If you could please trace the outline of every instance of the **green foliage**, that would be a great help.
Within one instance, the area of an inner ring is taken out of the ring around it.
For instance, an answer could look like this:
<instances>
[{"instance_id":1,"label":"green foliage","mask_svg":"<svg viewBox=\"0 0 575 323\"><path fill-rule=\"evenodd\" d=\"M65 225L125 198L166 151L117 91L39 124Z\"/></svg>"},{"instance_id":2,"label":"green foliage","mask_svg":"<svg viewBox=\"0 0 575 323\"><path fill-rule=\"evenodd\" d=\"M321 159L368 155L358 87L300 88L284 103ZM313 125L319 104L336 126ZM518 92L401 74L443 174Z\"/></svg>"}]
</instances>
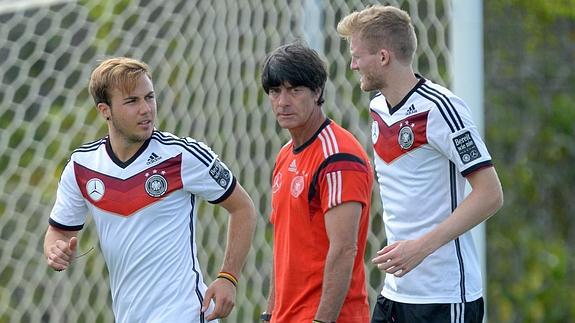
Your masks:
<instances>
[{"instance_id":1,"label":"green foliage","mask_svg":"<svg viewBox=\"0 0 575 323\"><path fill-rule=\"evenodd\" d=\"M575 206L572 197L575 193L575 170L572 166L575 156L573 141L575 134L575 94L572 89L575 77L572 61L575 54L572 44L575 37L575 1L507 0L485 2L485 35L487 138L504 188L506 202L504 208L487 223L488 241L487 259L488 301L489 320L496 322L569 322L575 315L573 288L575 284L575 265L571 257L575 252L575 219L571 216Z\"/></svg>"}]
</instances>

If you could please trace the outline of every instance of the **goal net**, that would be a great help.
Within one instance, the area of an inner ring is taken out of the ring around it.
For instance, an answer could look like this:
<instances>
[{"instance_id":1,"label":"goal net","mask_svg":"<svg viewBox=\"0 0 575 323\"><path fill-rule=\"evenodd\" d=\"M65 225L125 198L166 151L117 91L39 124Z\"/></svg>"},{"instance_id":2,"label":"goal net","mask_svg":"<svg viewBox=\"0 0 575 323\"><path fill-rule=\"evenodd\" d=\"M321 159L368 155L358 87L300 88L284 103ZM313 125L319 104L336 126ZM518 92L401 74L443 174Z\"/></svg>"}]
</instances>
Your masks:
<instances>
[{"instance_id":1,"label":"goal net","mask_svg":"<svg viewBox=\"0 0 575 323\"><path fill-rule=\"evenodd\" d=\"M260 214L254 242L238 286L237 306L225 322L252 322L265 309L271 265L271 228L267 220L270 209L270 178L275 155L289 135L278 127L259 82L260 67L266 54L280 45L298 39L304 40L318 51L328 63L329 74L324 109L327 114L355 134L370 152L370 121L367 106L370 95L360 92L357 74L349 70L350 57L347 42L338 37L335 27L343 16L374 1L344 0L296 0L290 1L262 0L67 0L0 0L0 224L0 322L113 322L107 273L93 224L89 221L80 235L79 254L94 249L74 263L69 270L57 273L47 268L42 251L43 238L61 172L72 150L84 143L106 135L106 127L97 113L87 89L90 72L103 57L130 56L146 61L152 68L158 103L158 128L183 136L190 136L210 145L232 169L253 199ZM418 58L415 69L430 79L445 85L450 83L450 53L447 34L451 8L450 0L388 1L412 14L419 40ZM219 208L201 202L197 229L199 256L208 283L215 278L223 257L228 216ZM366 262L385 242L378 194L374 195ZM375 300L383 278L377 268L367 265L370 302Z\"/></svg>"}]
</instances>

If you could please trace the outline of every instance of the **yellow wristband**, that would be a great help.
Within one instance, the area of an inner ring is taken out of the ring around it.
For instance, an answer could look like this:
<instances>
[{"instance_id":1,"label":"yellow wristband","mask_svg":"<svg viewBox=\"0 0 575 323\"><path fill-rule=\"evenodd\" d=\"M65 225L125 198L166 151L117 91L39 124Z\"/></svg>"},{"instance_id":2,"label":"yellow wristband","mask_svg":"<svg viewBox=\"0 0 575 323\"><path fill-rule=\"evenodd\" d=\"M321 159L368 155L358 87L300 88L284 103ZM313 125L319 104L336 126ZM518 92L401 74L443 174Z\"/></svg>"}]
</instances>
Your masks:
<instances>
[{"instance_id":1,"label":"yellow wristband","mask_svg":"<svg viewBox=\"0 0 575 323\"><path fill-rule=\"evenodd\" d=\"M229 281L235 286L237 286L238 282L237 278L235 276L230 273L226 272L220 272L217 276L217 278L221 278L225 279Z\"/></svg>"}]
</instances>

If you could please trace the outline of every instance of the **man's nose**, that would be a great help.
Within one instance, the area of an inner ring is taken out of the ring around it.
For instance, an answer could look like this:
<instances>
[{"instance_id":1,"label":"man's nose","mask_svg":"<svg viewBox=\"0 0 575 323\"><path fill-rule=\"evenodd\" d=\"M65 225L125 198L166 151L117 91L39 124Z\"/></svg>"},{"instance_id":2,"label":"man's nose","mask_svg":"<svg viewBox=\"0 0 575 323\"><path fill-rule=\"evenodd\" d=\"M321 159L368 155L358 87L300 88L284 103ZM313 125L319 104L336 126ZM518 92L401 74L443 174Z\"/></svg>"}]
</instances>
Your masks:
<instances>
[{"instance_id":1,"label":"man's nose","mask_svg":"<svg viewBox=\"0 0 575 323\"><path fill-rule=\"evenodd\" d=\"M350 68L353 70L357 70L358 67L356 62L354 62L356 61L352 59L350 63Z\"/></svg>"},{"instance_id":2,"label":"man's nose","mask_svg":"<svg viewBox=\"0 0 575 323\"><path fill-rule=\"evenodd\" d=\"M281 106L285 105L289 103L289 96L288 91L286 91L282 90L278 95L277 100L278 100L278 104Z\"/></svg>"}]
</instances>

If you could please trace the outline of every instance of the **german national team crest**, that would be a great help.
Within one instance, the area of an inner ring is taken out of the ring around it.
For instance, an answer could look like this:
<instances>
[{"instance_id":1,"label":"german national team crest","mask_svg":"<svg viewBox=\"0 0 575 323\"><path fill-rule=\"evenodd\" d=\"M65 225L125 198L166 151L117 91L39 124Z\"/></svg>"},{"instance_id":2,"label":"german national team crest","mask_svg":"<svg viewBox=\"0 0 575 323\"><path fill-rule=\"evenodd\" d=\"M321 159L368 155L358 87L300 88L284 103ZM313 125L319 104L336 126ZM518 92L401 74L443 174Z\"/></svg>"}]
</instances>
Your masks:
<instances>
[{"instance_id":1,"label":"german national team crest","mask_svg":"<svg viewBox=\"0 0 575 323\"><path fill-rule=\"evenodd\" d=\"M303 192L304 186L304 177L300 175L294 177L291 184L291 193L294 198L297 198Z\"/></svg>"},{"instance_id":2,"label":"german national team crest","mask_svg":"<svg viewBox=\"0 0 575 323\"><path fill-rule=\"evenodd\" d=\"M399 144L401 148L405 150L410 148L413 145L414 141L414 133L412 127L414 125L410 125L407 121L406 124L402 126L400 125L401 127L399 131L398 140L398 144Z\"/></svg>"},{"instance_id":3,"label":"german national team crest","mask_svg":"<svg viewBox=\"0 0 575 323\"><path fill-rule=\"evenodd\" d=\"M166 179L163 175L155 173L147 178L145 185L145 189L148 195L155 197L160 197L166 193L168 188L168 184Z\"/></svg>"},{"instance_id":4,"label":"german national team crest","mask_svg":"<svg viewBox=\"0 0 575 323\"><path fill-rule=\"evenodd\" d=\"M97 202L102 199L103 196L105 192L105 186L102 180L101 180L97 178L91 178L86 184L86 191L89 197L95 202Z\"/></svg>"}]
</instances>

